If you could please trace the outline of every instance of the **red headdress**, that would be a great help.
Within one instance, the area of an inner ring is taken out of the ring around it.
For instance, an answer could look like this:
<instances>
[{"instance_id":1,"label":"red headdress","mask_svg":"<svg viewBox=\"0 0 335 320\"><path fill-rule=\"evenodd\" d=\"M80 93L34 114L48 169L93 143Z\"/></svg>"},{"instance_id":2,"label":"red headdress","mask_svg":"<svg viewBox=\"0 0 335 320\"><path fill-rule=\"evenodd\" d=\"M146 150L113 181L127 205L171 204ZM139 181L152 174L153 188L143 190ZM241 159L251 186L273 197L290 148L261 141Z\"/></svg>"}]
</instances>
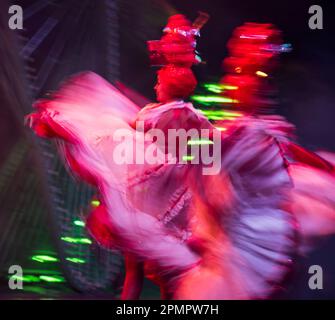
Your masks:
<instances>
[{"instance_id":1,"label":"red headdress","mask_svg":"<svg viewBox=\"0 0 335 320\"><path fill-rule=\"evenodd\" d=\"M165 84L169 89L169 94L175 98L183 98L188 96L195 88L197 83L191 69L191 66L200 62L200 58L198 57L195 49L196 45L196 36L198 36L200 28L205 24L208 19L208 14L201 13L197 20L192 24L184 15L178 14L170 17L166 26L163 30L164 33L161 40L152 41L148 41L148 47L150 55L151 64L163 67L158 72L159 82Z\"/></svg>"},{"instance_id":2,"label":"red headdress","mask_svg":"<svg viewBox=\"0 0 335 320\"><path fill-rule=\"evenodd\" d=\"M232 37L228 43L229 56L223 62L223 68L229 73L221 79L221 83L228 85L233 89L224 94L237 101L237 106L244 110L254 111L257 109L267 106L271 101L265 97L269 90L264 79L268 77L268 73L274 68L277 56L282 52L289 50L288 45L282 45L281 32L272 25L268 24L247 23L242 26L235 29Z\"/></svg>"}]
</instances>

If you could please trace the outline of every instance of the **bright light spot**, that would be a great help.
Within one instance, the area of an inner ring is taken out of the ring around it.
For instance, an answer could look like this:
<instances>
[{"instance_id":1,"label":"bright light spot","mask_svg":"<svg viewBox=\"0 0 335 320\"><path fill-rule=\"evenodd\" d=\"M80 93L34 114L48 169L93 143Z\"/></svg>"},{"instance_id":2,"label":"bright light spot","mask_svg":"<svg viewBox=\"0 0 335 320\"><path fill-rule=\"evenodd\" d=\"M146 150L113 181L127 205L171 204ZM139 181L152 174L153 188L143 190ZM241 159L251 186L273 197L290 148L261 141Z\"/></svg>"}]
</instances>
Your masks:
<instances>
[{"instance_id":1,"label":"bright light spot","mask_svg":"<svg viewBox=\"0 0 335 320\"><path fill-rule=\"evenodd\" d=\"M60 261L56 258L51 256L45 255L36 255L31 257L31 258L33 261L42 262L40 263L49 262L55 262Z\"/></svg>"},{"instance_id":2,"label":"bright light spot","mask_svg":"<svg viewBox=\"0 0 335 320\"><path fill-rule=\"evenodd\" d=\"M238 88L238 86L235 86L226 84L222 84L221 87L225 90L237 90Z\"/></svg>"},{"instance_id":3,"label":"bright light spot","mask_svg":"<svg viewBox=\"0 0 335 320\"><path fill-rule=\"evenodd\" d=\"M214 83L206 83L205 82L204 87L209 91L217 93L220 93L225 90L236 90L239 88L236 86L226 84Z\"/></svg>"},{"instance_id":4,"label":"bright light spot","mask_svg":"<svg viewBox=\"0 0 335 320\"><path fill-rule=\"evenodd\" d=\"M242 115L241 113L232 111L222 110L207 110L201 109L202 112L208 119L213 120L233 120L238 117L241 117Z\"/></svg>"},{"instance_id":5,"label":"bright light spot","mask_svg":"<svg viewBox=\"0 0 335 320\"><path fill-rule=\"evenodd\" d=\"M92 206L98 207L100 205L100 201L98 200L92 200L91 203Z\"/></svg>"},{"instance_id":6,"label":"bright light spot","mask_svg":"<svg viewBox=\"0 0 335 320\"><path fill-rule=\"evenodd\" d=\"M221 93L222 91L222 89L220 85L219 84L215 84L207 83L209 84L204 84L204 87L209 91L216 93Z\"/></svg>"},{"instance_id":7,"label":"bright light spot","mask_svg":"<svg viewBox=\"0 0 335 320\"><path fill-rule=\"evenodd\" d=\"M57 283L63 282L65 281L63 277L49 276L40 276L39 278L44 281L48 282L52 282Z\"/></svg>"},{"instance_id":8,"label":"bright light spot","mask_svg":"<svg viewBox=\"0 0 335 320\"><path fill-rule=\"evenodd\" d=\"M82 227L86 226L85 225L85 223L83 221L79 220L75 220L74 223L74 225Z\"/></svg>"},{"instance_id":9,"label":"bright light spot","mask_svg":"<svg viewBox=\"0 0 335 320\"><path fill-rule=\"evenodd\" d=\"M227 117L241 117L242 115L241 113L233 111L223 110L206 110L202 109L201 111L206 115L220 116Z\"/></svg>"},{"instance_id":10,"label":"bright light spot","mask_svg":"<svg viewBox=\"0 0 335 320\"><path fill-rule=\"evenodd\" d=\"M73 263L81 264L85 263L85 260L79 258L75 258L67 257L66 260Z\"/></svg>"},{"instance_id":11,"label":"bright light spot","mask_svg":"<svg viewBox=\"0 0 335 320\"><path fill-rule=\"evenodd\" d=\"M90 239L86 238L79 238L65 237L61 237L61 241L62 240L66 242L78 244L92 244L92 241Z\"/></svg>"},{"instance_id":12,"label":"bright light spot","mask_svg":"<svg viewBox=\"0 0 335 320\"><path fill-rule=\"evenodd\" d=\"M202 145L213 144L213 141L209 140L201 139L197 140L189 140L187 144L190 145Z\"/></svg>"},{"instance_id":13,"label":"bright light spot","mask_svg":"<svg viewBox=\"0 0 335 320\"><path fill-rule=\"evenodd\" d=\"M218 129L220 131L226 131L227 129L228 128L220 127L216 127L216 129Z\"/></svg>"},{"instance_id":14,"label":"bright light spot","mask_svg":"<svg viewBox=\"0 0 335 320\"><path fill-rule=\"evenodd\" d=\"M237 103L239 102L235 99L232 99L227 97L219 96L209 96L195 95L191 97L192 99L193 100L202 103Z\"/></svg>"},{"instance_id":15,"label":"bright light spot","mask_svg":"<svg viewBox=\"0 0 335 320\"><path fill-rule=\"evenodd\" d=\"M223 120L226 119L222 116L209 115L206 117L210 120Z\"/></svg>"},{"instance_id":16,"label":"bright light spot","mask_svg":"<svg viewBox=\"0 0 335 320\"><path fill-rule=\"evenodd\" d=\"M40 282L40 278L36 276L30 275L25 275L21 277L21 276L14 275L9 277L12 279L16 279L15 280L26 282L29 283L33 283Z\"/></svg>"},{"instance_id":17,"label":"bright light spot","mask_svg":"<svg viewBox=\"0 0 335 320\"><path fill-rule=\"evenodd\" d=\"M269 77L267 76L269 75L264 72L260 71L256 71L256 75L260 77Z\"/></svg>"},{"instance_id":18,"label":"bright light spot","mask_svg":"<svg viewBox=\"0 0 335 320\"><path fill-rule=\"evenodd\" d=\"M190 155L186 155L182 157L182 160L185 161L190 161L194 159L194 156Z\"/></svg>"}]
</instances>

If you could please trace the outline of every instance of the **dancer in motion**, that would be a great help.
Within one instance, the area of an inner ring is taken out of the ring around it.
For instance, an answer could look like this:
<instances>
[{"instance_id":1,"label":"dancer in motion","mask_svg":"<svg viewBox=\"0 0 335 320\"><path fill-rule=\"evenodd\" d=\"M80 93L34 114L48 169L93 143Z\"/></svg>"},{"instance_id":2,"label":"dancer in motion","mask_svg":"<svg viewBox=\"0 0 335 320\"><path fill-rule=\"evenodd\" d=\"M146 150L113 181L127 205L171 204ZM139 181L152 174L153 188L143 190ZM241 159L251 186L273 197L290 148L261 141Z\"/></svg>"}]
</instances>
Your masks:
<instances>
[{"instance_id":1,"label":"dancer in motion","mask_svg":"<svg viewBox=\"0 0 335 320\"><path fill-rule=\"evenodd\" d=\"M97 187L101 204L90 216L87 224L92 234L102 245L120 249L127 257L127 276L123 298L136 298L139 294L143 273L160 284L165 297L176 299L239 299L266 298L279 286L292 267L298 248L298 237L297 218L292 208L291 192L293 184L281 146L289 140L286 127L275 121L270 122L242 120L224 132L220 132L191 104L184 101L194 90L196 81L190 67L198 61L195 50L195 37L201 25L198 21L193 25L180 14L170 18L161 41L148 43L152 61L163 66L159 71L156 89L158 104L151 104L141 110L110 84L93 73L83 73L69 80L48 100L38 101L35 105L36 111L28 117L31 126L41 137L56 138L68 166L81 178ZM205 175L204 170L208 165L207 161L188 162L189 147L196 143L211 150L220 161L220 169L214 173ZM171 162L170 139L161 140L152 134L152 128L166 136L170 129L194 130L185 142L178 140L178 151L171 156L184 161ZM209 132L207 144L202 145L203 140L193 139L201 129ZM147 156L136 163L134 153L138 150L145 150ZM141 134L151 132L145 141L140 138ZM126 141L120 149L120 135ZM327 182L331 184L332 179L322 180L322 187ZM153 161L158 153L160 163ZM333 208L327 204L327 208L331 213Z\"/></svg>"},{"instance_id":2,"label":"dancer in motion","mask_svg":"<svg viewBox=\"0 0 335 320\"><path fill-rule=\"evenodd\" d=\"M334 233L335 229L335 194L334 187L335 179L334 156L330 153L323 152L315 153L305 149L293 141L294 126L288 122L281 116L270 114L275 103L272 97L274 90L270 83L271 73L278 63L277 59L279 54L290 50L290 45L282 44L280 31L270 24L247 23L235 29L232 37L228 43L229 56L222 62L226 73L221 80L222 88L229 88L229 90L223 90L223 94L235 101L234 108L239 109L244 116L238 121L248 123L249 126L267 127L277 134L274 142L278 145L281 151L281 155L285 161L292 184L288 198L289 207L297 222L297 231L300 247L305 249L311 247L312 241L319 237ZM226 121L225 126L236 126L233 122Z\"/></svg>"},{"instance_id":3,"label":"dancer in motion","mask_svg":"<svg viewBox=\"0 0 335 320\"><path fill-rule=\"evenodd\" d=\"M196 80L190 68L193 64L198 62L195 52L195 38L207 16L202 16L192 25L183 15L177 15L170 18L161 41L149 42L153 64L160 63L164 67L159 71L156 90L159 103L149 105L141 110L111 85L97 75L90 72L75 76L69 80L48 100L42 100L35 103L36 112L28 117L32 127L39 136L57 138L60 145L60 150L71 170L84 180L96 186L100 194L101 205L92 212L88 219L87 226L94 237L104 246L117 248L126 254L127 275L122 298L135 298L139 295L142 273L142 262L146 261L146 274L160 283L164 292L171 291L171 285L164 283L170 279L176 279L178 274L198 263L201 258L186 244L189 234L187 221L190 204L190 192L184 180L187 174L187 165L176 165L167 163L149 164L146 157L142 163L120 163L113 157L121 142L113 139L123 130L128 130L125 154L134 155L135 150L160 149L164 146L155 143L145 142L138 138L137 123L144 123L144 130L159 128L165 133L169 128L185 128L195 125L211 126L205 117L183 100L191 94L196 85Z\"/></svg>"}]
</instances>

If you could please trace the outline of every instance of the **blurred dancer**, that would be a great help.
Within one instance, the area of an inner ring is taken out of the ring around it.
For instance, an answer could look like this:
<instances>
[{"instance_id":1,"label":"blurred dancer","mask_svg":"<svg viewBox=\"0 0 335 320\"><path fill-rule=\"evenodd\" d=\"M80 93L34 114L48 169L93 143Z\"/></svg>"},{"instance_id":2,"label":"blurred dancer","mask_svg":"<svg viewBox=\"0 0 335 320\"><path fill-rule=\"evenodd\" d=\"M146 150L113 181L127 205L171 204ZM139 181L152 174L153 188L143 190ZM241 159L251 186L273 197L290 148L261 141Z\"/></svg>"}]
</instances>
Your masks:
<instances>
[{"instance_id":1,"label":"blurred dancer","mask_svg":"<svg viewBox=\"0 0 335 320\"><path fill-rule=\"evenodd\" d=\"M196 126L211 127L210 123L189 103L182 101L192 93L196 85L196 80L190 68L193 64L198 62L195 50L195 38L207 18L203 15L192 25L183 15L177 15L170 18L161 40L149 43L152 62L164 66L159 70L156 90L159 103L149 105L141 110L111 85L94 73L83 73L69 80L48 100L42 100L35 103L36 112L28 117L30 124L37 134L43 137L54 137L59 140L60 150L71 170L81 178L97 187L99 191L101 203L90 215L87 222L88 229L101 245L110 248L117 248L125 253L127 273L122 299L138 298L143 280L143 262L146 262L146 275L158 282L162 288L162 292L173 291L168 281L199 262L201 258L186 243L189 236L188 224L191 196L186 181L188 164L171 164L167 161L156 164L149 163L145 157L141 163L118 163L114 157L121 142L113 140L122 130L126 132L126 154L133 156L136 150L147 150L151 148L152 153L160 153L165 144L161 145L140 139L141 134L152 128L160 129L165 134L169 128L186 128Z\"/></svg>"},{"instance_id":2,"label":"blurred dancer","mask_svg":"<svg viewBox=\"0 0 335 320\"><path fill-rule=\"evenodd\" d=\"M280 148L282 157L285 161L292 184L288 196L290 210L297 221L297 233L301 248L306 248L311 244L311 240L335 232L335 195L334 188L335 184L334 155L327 153L314 153L303 148L294 142L293 138L294 126L286 121L283 117L272 115L265 115L272 112L274 104L273 94L274 90L270 84L271 74L278 63L277 59L279 54L290 50L290 45L282 43L280 31L270 24L247 23L235 29L232 37L228 43L229 56L224 60L223 64L226 74L221 80L222 87L230 90L224 90L224 95L235 100L235 107L246 116L240 120L251 126L269 127L275 129L274 142ZM228 126L236 124L225 122Z\"/></svg>"},{"instance_id":3,"label":"blurred dancer","mask_svg":"<svg viewBox=\"0 0 335 320\"><path fill-rule=\"evenodd\" d=\"M191 104L184 101L194 90L197 83L190 67L199 60L195 51L195 38L202 23L198 20L193 25L181 14L170 18L161 41L149 42L152 63L160 66L156 90L159 103L149 105L141 110L111 85L93 73L85 73L74 77L67 82L48 100L42 100L35 103L36 112L29 116L30 124L37 134L44 137L56 137L60 142L60 150L71 170L83 179L97 187L102 204L91 213L87 224L94 237L104 246L119 249L126 255L127 275L122 299L138 298L144 274L161 285L163 297L177 299L239 299L266 298L280 285L290 269L299 248L298 241L297 216L292 213L290 193L292 189L292 180L281 145L286 145L291 127L284 122L243 119L224 132L220 132L198 111ZM204 168L209 164L201 160L198 164L189 159L190 147L197 143L213 151L219 150L220 171L208 175L204 175ZM186 141L178 141L178 150L172 157L184 160L173 163L169 150L170 140L159 140L159 134L168 135L170 129L195 130ZM144 150L148 156L134 163L136 150ZM200 130L208 130L210 137L206 140L196 139ZM142 133L150 133L147 139L142 139ZM157 154L160 161L158 164L153 161ZM124 161L120 161L120 149ZM151 129L156 129L156 137ZM121 140L127 142L120 145Z\"/></svg>"},{"instance_id":4,"label":"blurred dancer","mask_svg":"<svg viewBox=\"0 0 335 320\"><path fill-rule=\"evenodd\" d=\"M244 298L266 298L283 286L294 265L295 257L315 244L311 240L333 233L335 229L335 176L334 165L330 162L335 156L328 153L322 153L329 161L297 145L293 140L294 127L281 117L268 115L273 104L273 89L268 80L269 73L273 70L279 53L289 50L289 46L282 45L280 32L271 25L248 23L236 29L228 45L230 56L223 62L228 74L222 78L222 89L226 88L225 95L234 100L234 106L245 115L234 121L225 121L223 125L227 129L222 139L222 169L219 176L210 176L192 175L197 179L191 185L200 191L193 191L193 201L203 210L197 210L195 215L193 236L200 238L202 262L185 273L175 296L179 298L227 299Z\"/></svg>"}]
</instances>

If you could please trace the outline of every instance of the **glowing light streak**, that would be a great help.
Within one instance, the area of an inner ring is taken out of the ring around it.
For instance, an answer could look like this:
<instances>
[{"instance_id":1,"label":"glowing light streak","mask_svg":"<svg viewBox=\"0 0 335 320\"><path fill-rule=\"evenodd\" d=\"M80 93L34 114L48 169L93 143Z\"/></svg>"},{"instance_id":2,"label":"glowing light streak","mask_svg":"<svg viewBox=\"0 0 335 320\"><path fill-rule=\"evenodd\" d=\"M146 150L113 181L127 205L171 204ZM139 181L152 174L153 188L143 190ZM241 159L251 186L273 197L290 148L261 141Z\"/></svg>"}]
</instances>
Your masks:
<instances>
[{"instance_id":1,"label":"glowing light streak","mask_svg":"<svg viewBox=\"0 0 335 320\"><path fill-rule=\"evenodd\" d=\"M191 97L192 99L193 100L200 103L238 103L238 100L222 96L209 96L199 95L195 95Z\"/></svg>"},{"instance_id":2,"label":"glowing light streak","mask_svg":"<svg viewBox=\"0 0 335 320\"><path fill-rule=\"evenodd\" d=\"M82 259L78 258L68 257L65 259L70 262L78 264L82 264L86 263L86 261Z\"/></svg>"},{"instance_id":3,"label":"glowing light streak","mask_svg":"<svg viewBox=\"0 0 335 320\"><path fill-rule=\"evenodd\" d=\"M203 86L209 91L217 93L220 93L224 91L225 90L236 90L239 88L236 86L226 84L214 83L205 83Z\"/></svg>"},{"instance_id":4,"label":"glowing light streak","mask_svg":"<svg viewBox=\"0 0 335 320\"><path fill-rule=\"evenodd\" d=\"M194 156L190 155L186 155L182 157L183 161L190 161L194 159Z\"/></svg>"},{"instance_id":5,"label":"glowing light streak","mask_svg":"<svg viewBox=\"0 0 335 320\"><path fill-rule=\"evenodd\" d=\"M39 278L43 281L55 283L58 283L65 282L65 279L63 277L57 276L59 277L55 276L40 276Z\"/></svg>"},{"instance_id":6,"label":"glowing light streak","mask_svg":"<svg viewBox=\"0 0 335 320\"><path fill-rule=\"evenodd\" d=\"M267 76L269 75L264 72L260 71L256 71L256 75L260 77L269 77Z\"/></svg>"},{"instance_id":7,"label":"glowing light streak","mask_svg":"<svg viewBox=\"0 0 335 320\"><path fill-rule=\"evenodd\" d=\"M51 256L45 255L35 255L31 257L31 260L36 261L41 263L48 262L56 262L60 261L56 258Z\"/></svg>"},{"instance_id":8,"label":"glowing light streak","mask_svg":"<svg viewBox=\"0 0 335 320\"><path fill-rule=\"evenodd\" d=\"M84 222L80 220L76 220L72 223L75 223L73 224L77 226L84 227L85 226L85 222Z\"/></svg>"},{"instance_id":9,"label":"glowing light streak","mask_svg":"<svg viewBox=\"0 0 335 320\"><path fill-rule=\"evenodd\" d=\"M202 145L213 144L213 141L209 140L201 139L197 140L189 140L187 144L190 145Z\"/></svg>"},{"instance_id":10,"label":"glowing light streak","mask_svg":"<svg viewBox=\"0 0 335 320\"><path fill-rule=\"evenodd\" d=\"M79 238L65 237L61 237L61 241L62 240L66 242L78 244L92 244L92 241L90 239L86 238Z\"/></svg>"},{"instance_id":11,"label":"glowing light streak","mask_svg":"<svg viewBox=\"0 0 335 320\"><path fill-rule=\"evenodd\" d=\"M40 282L40 278L36 276L30 275L25 275L21 276L13 275L14 276L9 276L10 279L14 279L20 281L28 283L35 283Z\"/></svg>"}]
</instances>

